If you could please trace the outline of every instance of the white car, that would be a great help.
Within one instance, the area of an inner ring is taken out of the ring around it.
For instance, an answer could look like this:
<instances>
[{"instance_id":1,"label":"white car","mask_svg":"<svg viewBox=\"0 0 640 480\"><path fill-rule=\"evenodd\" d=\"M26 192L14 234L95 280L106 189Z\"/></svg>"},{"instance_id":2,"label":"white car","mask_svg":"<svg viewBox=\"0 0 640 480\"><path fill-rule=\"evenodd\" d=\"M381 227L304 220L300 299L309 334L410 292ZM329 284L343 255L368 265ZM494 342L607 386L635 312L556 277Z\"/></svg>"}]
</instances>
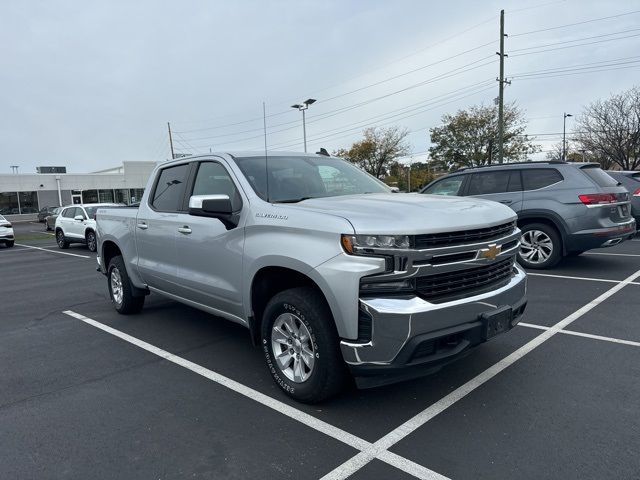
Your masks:
<instances>
[{"instance_id":1,"label":"white car","mask_svg":"<svg viewBox=\"0 0 640 480\"><path fill-rule=\"evenodd\" d=\"M0 243L2 243L8 247L13 247L15 242L14 233L12 226L13 225L0 214Z\"/></svg>"},{"instance_id":2,"label":"white car","mask_svg":"<svg viewBox=\"0 0 640 480\"><path fill-rule=\"evenodd\" d=\"M97 248L95 215L98 208L119 206L118 204L110 203L95 203L97 204L77 205L71 205L63 207L56 220L55 227L56 242L61 249L67 249L70 243L85 243L88 247L90 251L95 252Z\"/></svg>"}]
</instances>

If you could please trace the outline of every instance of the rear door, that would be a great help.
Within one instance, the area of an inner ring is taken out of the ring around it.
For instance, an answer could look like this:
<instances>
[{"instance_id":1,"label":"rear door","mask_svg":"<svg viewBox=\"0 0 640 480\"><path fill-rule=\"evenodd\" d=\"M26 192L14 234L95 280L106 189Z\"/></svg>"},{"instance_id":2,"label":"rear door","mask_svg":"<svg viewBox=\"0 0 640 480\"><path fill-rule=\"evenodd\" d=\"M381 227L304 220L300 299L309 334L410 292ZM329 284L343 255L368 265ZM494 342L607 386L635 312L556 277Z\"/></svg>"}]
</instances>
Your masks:
<instances>
[{"instance_id":1,"label":"rear door","mask_svg":"<svg viewBox=\"0 0 640 480\"><path fill-rule=\"evenodd\" d=\"M58 224L62 229L64 233L67 237L75 238L74 229L76 221L74 220L76 209L76 207L69 207L63 210L60 216Z\"/></svg>"},{"instance_id":2,"label":"rear door","mask_svg":"<svg viewBox=\"0 0 640 480\"><path fill-rule=\"evenodd\" d=\"M522 183L520 171L516 169L500 170L482 171L473 173L467 184L465 195L477 197L495 201L511 207L517 214L522 208L523 195L522 188Z\"/></svg>"},{"instance_id":3,"label":"rear door","mask_svg":"<svg viewBox=\"0 0 640 480\"><path fill-rule=\"evenodd\" d=\"M243 217L241 213L243 205L247 200L242 197L236 181L224 161L215 159L199 162L196 166L195 178L189 195L214 195L223 194L229 196L234 212L240 212L240 221L237 226L227 225L217 218L194 216L184 212L178 214L180 228L176 242L180 257L178 265L179 295L193 301L239 317L243 316L242 301L242 263L244 243Z\"/></svg>"},{"instance_id":4,"label":"rear door","mask_svg":"<svg viewBox=\"0 0 640 480\"><path fill-rule=\"evenodd\" d=\"M191 169L191 163L185 163L167 167L158 171L155 184L146 200L140 204L136 221L136 244L138 252L138 271L144 281L148 286L173 294L178 287L177 270L181 255L176 246L176 240L181 223L179 216L185 210L185 191Z\"/></svg>"}]
</instances>

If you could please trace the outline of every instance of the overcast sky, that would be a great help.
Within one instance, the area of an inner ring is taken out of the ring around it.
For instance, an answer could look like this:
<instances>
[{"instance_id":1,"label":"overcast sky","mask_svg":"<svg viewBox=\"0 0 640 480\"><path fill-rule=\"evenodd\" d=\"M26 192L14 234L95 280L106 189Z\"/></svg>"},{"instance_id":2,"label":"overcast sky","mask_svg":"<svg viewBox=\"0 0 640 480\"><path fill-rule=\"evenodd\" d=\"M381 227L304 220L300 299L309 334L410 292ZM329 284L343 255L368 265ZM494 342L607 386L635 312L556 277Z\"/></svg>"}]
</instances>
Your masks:
<instances>
[{"instance_id":1,"label":"overcast sky","mask_svg":"<svg viewBox=\"0 0 640 480\"><path fill-rule=\"evenodd\" d=\"M4 2L0 19L0 173L10 173L10 165L20 165L20 173L34 172L38 165L65 165L70 172L87 172L115 166L130 160L164 160L170 157L166 122L171 121L177 153L263 149L262 102L266 103L269 148L303 151L301 113L289 107L310 97L319 100L307 110L308 150L345 148L360 137L363 128L373 125L400 125L411 130L409 139L416 154L429 149L428 129L439 124L442 114L480 103L490 104L497 95L499 10L506 9L506 75L515 78L504 94L507 101L516 100L530 118L528 133L562 133L563 111L578 115L584 104L640 84L640 13L619 15L640 10L640 0L598 1L410 1L406 0L240 1L27 1ZM618 17L534 33L520 34L614 15ZM546 150L561 136L540 136ZM539 71L538 77L516 76Z\"/></svg>"}]
</instances>

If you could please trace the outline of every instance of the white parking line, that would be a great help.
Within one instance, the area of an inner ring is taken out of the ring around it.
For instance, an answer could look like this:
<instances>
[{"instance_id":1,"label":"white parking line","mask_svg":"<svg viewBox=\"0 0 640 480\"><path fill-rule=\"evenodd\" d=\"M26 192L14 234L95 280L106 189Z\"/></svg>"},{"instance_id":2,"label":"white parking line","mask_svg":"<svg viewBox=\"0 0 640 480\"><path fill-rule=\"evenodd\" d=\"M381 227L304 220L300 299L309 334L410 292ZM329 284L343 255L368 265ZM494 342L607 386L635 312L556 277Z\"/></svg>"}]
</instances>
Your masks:
<instances>
[{"instance_id":1,"label":"white parking line","mask_svg":"<svg viewBox=\"0 0 640 480\"><path fill-rule=\"evenodd\" d=\"M545 331L500 361L407 421L377 441L370 447L362 451L320 479L323 480L332 480L345 479L376 458L383 459L384 452L422 426L430 420L482 385L545 342L557 333L613 295L640 276L640 269L624 280Z\"/></svg>"},{"instance_id":2,"label":"white parking line","mask_svg":"<svg viewBox=\"0 0 640 480\"><path fill-rule=\"evenodd\" d=\"M30 231L30 233L36 233L45 235L54 236L55 236L55 234L50 232L40 231Z\"/></svg>"},{"instance_id":3,"label":"white parking line","mask_svg":"<svg viewBox=\"0 0 640 480\"><path fill-rule=\"evenodd\" d=\"M44 251L46 252L60 254L77 257L84 258L90 258L92 257L86 255L82 255L54 250L50 250L50 249L32 246L29 245L19 244L16 243L15 245L26 248Z\"/></svg>"},{"instance_id":4,"label":"white parking line","mask_svg":"<svg viewBox=\"0 0 640 480\"><path fill-rule=\"evenodd\" d=\"M527 272L527 275L530 276L547 277L564 279L579 280L600 282L611 283L620 283L622 280L605 279L586 277L569 276L565 275L549 274ZM629 284L640 285L640 282L629 282Z\"/></svg>"},{"instance_id":5,"label":"white parking line","mask_svg":"<svg viewBox=\"0 0 640 480\"><path fill-rule=\"evenodd\" d=\"M559 330L558 333L582 337L598 340L606 341L610 342L633 346L640 347L640 342L633 341L591 334L570 330ZM517 325L520 326L542 330L547 330L553 327L548 327L540 325L521 322Z\"/></svg>"},{"instance_id":6,"label":"white parking line","mask_svg":"<svg viewBox=\"0 0 640 480\"><path fill-rule=\"evenodd\" d=\"M68 310L63 313L110 334L175 364L187 369L261 404L273 410L358 450L362 451L374 447L371 443L315 417L222 375L118 330L103 324L73 311ZM447 478L432 471L421 465L391 452L381 452L381 460L395 467L420 479L439 480L448 480Z\"/></svg>"},{"instance_id":7,"label":"white parking line","mask_svg":"<svg viewBox=\"0 0 640 480\"><path fill-rule=\"evenodd\" d=\"M636 254L616 253L596 252L586 252L581 255L595 255L612 256L633 257L640 257L640 254Z\"/></svg>"}]
</instances>

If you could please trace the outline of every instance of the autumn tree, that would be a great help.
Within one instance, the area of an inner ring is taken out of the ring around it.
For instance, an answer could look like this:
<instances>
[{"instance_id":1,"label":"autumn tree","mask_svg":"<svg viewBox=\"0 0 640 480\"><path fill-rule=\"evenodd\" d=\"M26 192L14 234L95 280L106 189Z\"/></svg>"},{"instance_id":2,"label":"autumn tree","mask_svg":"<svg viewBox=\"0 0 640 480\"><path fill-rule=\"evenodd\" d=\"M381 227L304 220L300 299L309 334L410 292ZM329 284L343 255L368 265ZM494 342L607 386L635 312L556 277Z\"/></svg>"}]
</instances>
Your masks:
<instances>
[{"instance_id":1,"label":"autumn tree","mask_svg":"<svg viewBox=\"0 0 640 480\"><path fill-rule=\"evenodd\" d=\"M431 145L429 151L435 167L446 171L466 167L479 166L498 161L498 107L481 105L471 107L466 110L460 110L455 114L445 114L442 118L443 125L430 129ZM532 139L523 133L527 123L523 112L513 103L504 105L504 119L503 152L504 161L519 161L526 160L528 154L539 151L540 147L532 143Z\"/></svg>"},{"instance_id":2,"label":"autumn tree","mask_svg":"<svg viewBox=\"0 0 640 480\"><path fill-rule=\"evenodd\" d=\"M606 168L614 164L625 170L635 170L640 168L640 87L637 86L627 91L613 95L607 100L598 100L585 107L582 113L577 119L575 127L574 138L581 148L590 153Z\"/></svg>"},{"instance_id":3,"label":"autumn tree","mask_svg":"<svg viewBox=\"0 0 640 480\"><path fill-rule=\"evenodd\" d=\"M566 143L566 152L564 160L568 162L573 162L594 161L591 154L587 155L586 151L579 149L577 145L572 142L568 141ZM547 160L556 161L563 161L563 142L558 142L551 147L550 151L547 152L546 156Z\"/></svg>"},{"instance_id":4,"label":"autumn tree","mask_svg":"<svg viewBox=\"0 0 640 480\"><path fill-rule=\"evenodd\" d=\"M388 173L391 166L398 158L405 156L410 152L410 146L406 139L408 133L407 129L395 126L387 128L382 128L374 127L365 129L363 133L363 139L356 142L348 149L341 149L333 153L355 164L367 172L379 178L383 178Z\"/></svg>"}]
</instances>

